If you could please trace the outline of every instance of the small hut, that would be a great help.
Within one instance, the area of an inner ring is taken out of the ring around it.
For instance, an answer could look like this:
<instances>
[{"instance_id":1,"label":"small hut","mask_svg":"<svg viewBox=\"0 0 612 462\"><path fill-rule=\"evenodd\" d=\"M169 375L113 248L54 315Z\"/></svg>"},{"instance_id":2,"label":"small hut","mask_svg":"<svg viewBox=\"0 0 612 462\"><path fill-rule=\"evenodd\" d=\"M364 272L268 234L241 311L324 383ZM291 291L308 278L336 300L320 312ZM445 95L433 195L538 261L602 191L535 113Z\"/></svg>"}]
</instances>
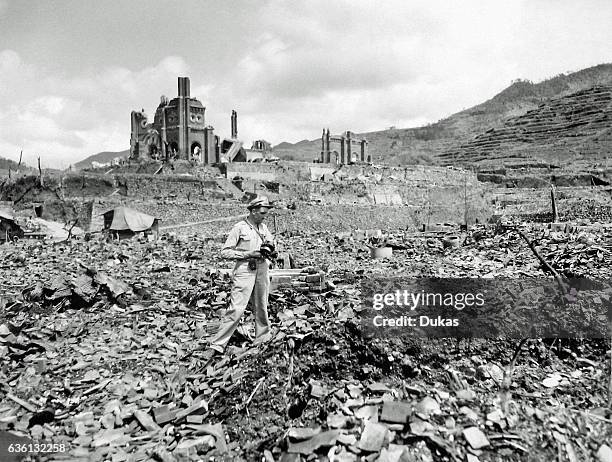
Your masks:
<instances>
[{"instance_id":1,"label":"small hut","mask_svg":"<svg viewBox=\"0 0 612 462\"><path fill-rule=\"evenodd\" d=\"M111 235L120 239L129 238L133 236L138 232L142 232L146 234L151 233L157 234L159 230L159 219L136 210L121 206L106 212L103 214L104 220L104 230L110 233Z\"/></svg>"},{"instance_id":2,"label":"small hut","mask_svg":"<svg viewBox=\"0 0 612 462\"><path fill-rule=\"evenodd\" d=\"M8 242L13 241L16 239L23 238L24 233L22 229L16 222L13 215L8 211L0 209L0 242Z\"/></svg>"}]
</instances>

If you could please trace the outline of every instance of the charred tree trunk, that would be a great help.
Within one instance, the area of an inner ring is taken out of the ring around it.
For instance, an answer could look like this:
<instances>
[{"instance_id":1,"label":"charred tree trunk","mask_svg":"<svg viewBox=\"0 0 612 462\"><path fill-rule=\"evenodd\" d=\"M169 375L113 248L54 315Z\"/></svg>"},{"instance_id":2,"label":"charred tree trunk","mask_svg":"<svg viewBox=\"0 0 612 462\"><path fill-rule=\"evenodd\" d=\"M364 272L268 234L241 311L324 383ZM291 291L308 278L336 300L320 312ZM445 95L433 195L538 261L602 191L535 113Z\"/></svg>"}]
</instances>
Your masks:
<instances>
[{"instance_id":1,"label":"charred tree trunk","mask_svg":"<svg viewBox=\"0 0 612 462\"><path fill-rule=\"evenodd\" d=\"M559 217L558 212L556 198L556 193L554 185L551 185L550 195L551 195L552 216L552 221L556 223L557 222L559 221Z\"/></svg>"},{"instance_id":2,"label":"charred tree trunk","mask_svg":"<svg viewBox=\"0 0 612 462\"><path fill-rule=\"evenodd\" d=\"M43 187L44 185L43 177L40 160L40 155L38 158L38 164L39 176L40 186Z\"/></svg>"}]
</instances>

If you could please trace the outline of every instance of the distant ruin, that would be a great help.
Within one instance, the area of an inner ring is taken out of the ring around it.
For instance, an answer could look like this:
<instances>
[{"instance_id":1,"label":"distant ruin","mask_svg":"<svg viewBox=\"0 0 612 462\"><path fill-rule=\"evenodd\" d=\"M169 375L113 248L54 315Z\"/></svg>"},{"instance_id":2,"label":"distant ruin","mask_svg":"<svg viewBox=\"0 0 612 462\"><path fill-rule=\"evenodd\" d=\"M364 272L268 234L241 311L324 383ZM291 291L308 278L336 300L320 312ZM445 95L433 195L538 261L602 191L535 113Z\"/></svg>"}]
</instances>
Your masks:
<instances>
[{"instance_id":1,"label":"distant ruin","mask_svg":"<svg viewBox=\"0 0 612 462\"><path fill-rule=\"evenodd\" d=\"M323 130L321 141L322 143L321 148L320 163L352 164L357 163L371 163L371 156L367 154L367 147L368 143L366 139L353 139L354 135L351 131L347 131L338 136L331 136L328 128ZM359 153L353 150L353 143L359 146ZM340 150L332 149L332 143L338 143L335 147Z\"/></svg>"},{"instance_id":2,"label":"distant ruin","mask_svg":"<svg viewBox=\"0 0 612 462\"><path fill-rule=\"evenodd\" d=\"M227 139L222 139L214 133L214 126L206 124L205 107L199 100L190 96L190 81L188 77L178 77L178 96L171 100L162 95L152 123L148 123L148 117L143 110L131 112L130 160L188 160L198 163L211 164L227 162L248 162L257 159L265 159L271 155L271 145L264 140L257 140L250 149L245 149L242 142L237 138L238 130L237 112L233 110L231 116L231 136Z\"/></svg>"}]
</instances>

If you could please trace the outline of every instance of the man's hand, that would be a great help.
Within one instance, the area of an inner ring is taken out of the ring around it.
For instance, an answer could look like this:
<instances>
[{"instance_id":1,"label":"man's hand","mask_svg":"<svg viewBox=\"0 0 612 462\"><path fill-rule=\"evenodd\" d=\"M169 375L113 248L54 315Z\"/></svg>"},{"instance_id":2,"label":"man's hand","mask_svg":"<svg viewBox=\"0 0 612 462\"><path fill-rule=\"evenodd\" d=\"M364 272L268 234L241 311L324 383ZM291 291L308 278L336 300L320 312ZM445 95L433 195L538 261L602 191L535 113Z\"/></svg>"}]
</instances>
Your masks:
<instances>
[{"instance_id":1,"label":"man's hand","mask_svg":"<svg viewBox=\"0 0 612 462\"><path fill-rule=\"evenodd\" d=\"M260 252L261 251L255 250L257 251L250 251L245 253L244 255L244 259L261 259L263 258Z\"/></svg>"}]
</instances>

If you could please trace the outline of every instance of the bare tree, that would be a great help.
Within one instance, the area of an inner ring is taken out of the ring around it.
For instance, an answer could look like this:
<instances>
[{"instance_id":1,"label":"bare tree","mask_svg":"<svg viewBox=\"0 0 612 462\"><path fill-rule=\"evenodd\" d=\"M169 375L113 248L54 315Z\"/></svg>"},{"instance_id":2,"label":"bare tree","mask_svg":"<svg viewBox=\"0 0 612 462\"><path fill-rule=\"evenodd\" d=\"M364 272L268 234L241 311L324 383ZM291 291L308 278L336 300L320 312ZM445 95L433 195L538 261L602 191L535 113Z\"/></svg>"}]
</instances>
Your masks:
<instances>
[{"instance_id":1,"label":"bare tree","mask_svg":"<svg viewBox=\"0 0 612 462\"><path fill-rule=\"evenodd\" d=\"M78 224L79 220L78 216L72 223L69 229L68 230L68 234L66 238L66 241L68 241L71 239L73 230L76 225Z\"/></svg>"}]
</instances>

